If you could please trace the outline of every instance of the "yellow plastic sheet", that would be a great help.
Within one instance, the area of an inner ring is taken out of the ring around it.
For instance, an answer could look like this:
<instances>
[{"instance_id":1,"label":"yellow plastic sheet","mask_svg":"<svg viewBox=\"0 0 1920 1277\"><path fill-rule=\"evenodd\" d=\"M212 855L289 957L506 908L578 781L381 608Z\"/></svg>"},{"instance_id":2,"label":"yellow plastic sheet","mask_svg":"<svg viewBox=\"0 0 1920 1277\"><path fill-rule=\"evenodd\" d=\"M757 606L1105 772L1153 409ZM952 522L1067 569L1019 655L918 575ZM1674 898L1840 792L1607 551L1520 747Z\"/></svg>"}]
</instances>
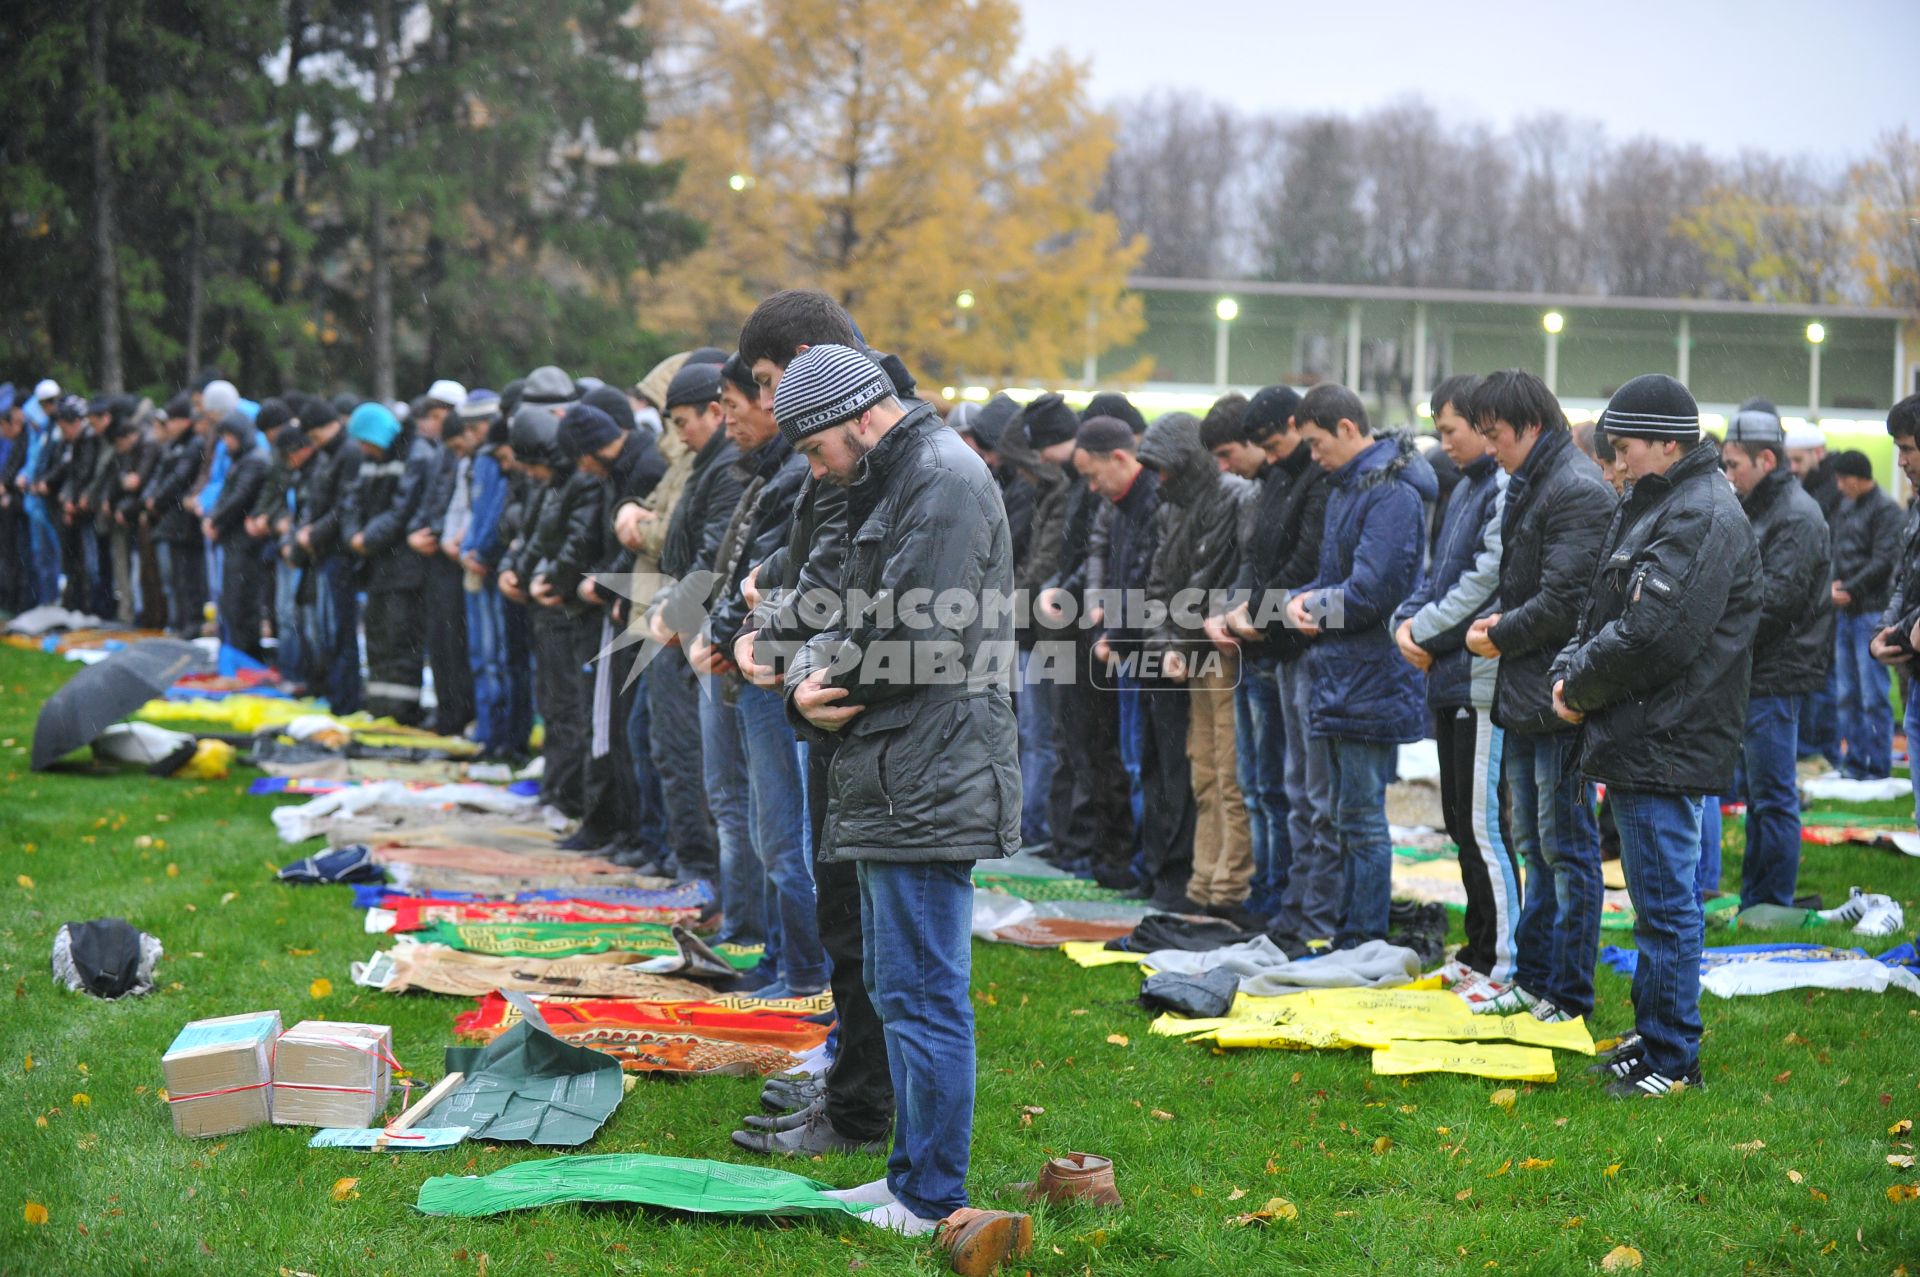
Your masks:
<instances>
[{"instance_id":1,"label":"yellow plastic sheet","mask_svg":"<svg viewBox=\"0 0 1920 1277\"><path fill-rule=\"evenodd\" d=\"M157 724L210 724L228 728L235 733L253 735L264 729L285 727L296 719L311 716L329 718L346 728L354 739L368 745L441 749L453 754L475 753L478 747L471 742L406 726L389 717L376 718L363 711L348 715L332 715L313 699L296 699L239 694L218 698L198 698L179 700L156 699L145 704L133 717Z\"/></svg>"},{"instance_id":2,"label":"yellow plastic sheet","mask_svg":"<svg viewBox=\"0 0 1920 1277\"><path fill-rule=\"evenodd\" d=\"M1459 1073L1494 1079L1553 1083L1558 1078L1551 1052L1541 1048L1501 1044L1478 1044L1464 1045L1447 1042L1394 1040L1373 1053L1372 1066L1375 1074L1390 1075L1436 1072Z\"/></svg>"},{"instance_id":3,"label":"yellow plastic sheet","mask_svg":"<svg viewBox=\"0 0 1920 1277\"><path fill-rule=\"evenodd\" d=\"M1509 1016L1475 1015L1458 997L1446 992L1404 989L1382 990L1344 989L1315 991L1275 998L1238 997L1226 1018L1193 1020L1164 1014L1153 1022L1150 1031L1166 1036L1184 1036L1230 1048L1341 1049L1355 1047L1379 1048L1401 1040L1477 1042L1507 1041L1592 1055L1595 1047L1583 1020L1554 1024L1543 1023L1526 1014Z\"/></svg>"},{"instance_id":4,"label":"yellow plastic sheet","mask_svg":"<svg viewBox=\"0 0 1920 1277\"><path fill-rule=\"evenodd\" d=\"M1062 944L1059 949L1073 962L1087 968L1126 963L1139 964L1145 954L1107 950L1101 941L1070 941Z\"/></svg>"}]
</instances>

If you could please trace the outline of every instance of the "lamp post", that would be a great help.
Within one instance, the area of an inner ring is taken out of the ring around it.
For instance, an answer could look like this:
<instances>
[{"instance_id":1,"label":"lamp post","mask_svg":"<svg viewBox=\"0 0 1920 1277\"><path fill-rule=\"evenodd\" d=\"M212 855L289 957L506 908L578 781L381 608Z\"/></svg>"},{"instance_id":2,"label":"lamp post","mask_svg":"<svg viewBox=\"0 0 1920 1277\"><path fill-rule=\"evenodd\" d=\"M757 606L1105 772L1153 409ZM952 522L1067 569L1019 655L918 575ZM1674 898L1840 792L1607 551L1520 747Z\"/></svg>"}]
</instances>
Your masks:
<instances>
[{"instance_id":1,"label":"lamp post","mask_svg":"<svg viewBox=\"0 0 1920 1277\"><path fill-rule=\"evenodd\" d=\"M1827 334L1824 325L1817 321L1807 323L1805 335L1810 351L1808 400L1810 421L1817 421L1821 386L1821 352Z\"/></svg>"},{"instance_id":2,"label":"lamp post","mask_svg":"<svg viewBox=\"0 0 1920 1277\"><path fill-rule=\"evenodd\" d=\"M743 193L752 187L755 183L754 178L750 175L743 172L736 172L729 177L728 184L729 188L736 193Z\"/></svg>"},{"instance_id":3,"label":"lamp post","mask_svg":"<svg viewBox=\"0 0 1920 1277\"><path fill-rule=\"evenodd\" d=\"M1545 361L1544 380L1550 392L1557 393L1557 372L1559 339L1565 323L1564 317L1558 310L1546 312L1542 318L1542 325L1545 335Z\"/></svg>"},{"instance_id":4,"label":"lamp post","mask_svg":"<svg viewBox=\"0 0 1920 1277\"><path fill-rule=\"evenodd\" d=\"M1231 297L1220 297L1213 308L1216 316L1216 330L1214 379L1217 387L1223 390L1228 386L1230 326L1240 313L1237 301Z\"/></svg>"}]
</instances>

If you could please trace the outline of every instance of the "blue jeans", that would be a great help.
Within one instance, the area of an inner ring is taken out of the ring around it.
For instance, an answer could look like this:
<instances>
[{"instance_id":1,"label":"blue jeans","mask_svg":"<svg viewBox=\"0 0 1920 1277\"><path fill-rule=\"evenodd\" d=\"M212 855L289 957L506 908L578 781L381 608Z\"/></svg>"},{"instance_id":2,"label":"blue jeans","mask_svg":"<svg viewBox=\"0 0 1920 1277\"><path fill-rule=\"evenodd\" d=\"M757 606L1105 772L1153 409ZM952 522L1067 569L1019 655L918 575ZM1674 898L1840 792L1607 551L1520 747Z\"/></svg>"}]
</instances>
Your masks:
<instances>
[{"instance_id":1,"label":"blue jeans","mask_svg":"<svg viewBox=\"0 0 1920 1277\"><path fill-rule=\"evenodd\" d=\"M1723 826L1721 796L1709 795L1703 798L1701 812L1700 860L1696 876L1696 892L1703 903L1710 893L1719 890L1722 876Z\"/></svg>"},{"instance_id":2,"label":"blue jeans","mask_svg":"<svg viewBox=\"0 0 1920 1277\"><path fill-rule=\"evenodd\" d=\"M1510 730L1504 737L1503 773L1510 798L1514 849L1527 866L1524 899L1517 931L1517 982L1529 993L1575 1016L1590 1016L1594 1006L1593 976L1597 960L1603 895L1597 830L1592 812L1590 788L1578 772L1576 733L1532 735Z\"/></svg>"},{"instance_id":3,"label":"blue jeans","mask_svg":"<svg viewBox=\"0 0 1920 1277\"><path fill-rule=\"evenodd\" d=\"M658 771L652 759L651 709L648 688L648 671L642 670L637 681L626 725L630 755L635 766L636 800L634 834L636 843L651 858L663 866L670 863L665 801Z\"/></svg>"},{"instance_id":4,"label":"blue jeans","mask_svg":"<svg viewBox=\"0 0 1920 1277\"><path fill-rule=\"evenodd\" d=\"M1609 798L1620 834L1623 867L1636 915L1634 934L1639 954L1631 986L1637 1028L1644 1040L1649 1065L1669 1079L1681 1076L1696 1063L1702 1027L1698 1006L1704 922L1695 888L1700 842L1701 797L1609 788Z\"/></svg>"},{"instance_id":5,"label":"blue jeans","mask_svg":"<svg viewBox=\"0 0 1920 1277\"><path fill-rule=\"evenodd\" d=\"M971 862L903 863L860 861L858 867L864 933L865 984L882 1025L895 1098L894 1144L888 1163L887 1184L897 1200L922 1219L939 1219L968 1204L966 1186L975 1093L974 1013L969 997L972 903Z\"/></svg>"},{"instance_id":6,"label":"blue jeans","mask_svg":"<svg viewBox=\"0 0 1920 1277\"><path fill-rule=\"evenodd\" d=\"M1289 843L1292 859L1276 928L1299 939L1331 938L1340 926L1344 871L1334 827L1330 741L1310 737L1311 683L1304 658L1280 663L1277 670L1285 744L1285 783L1289 805Z\"/></svg>"},{"instance_id":7,"label":"blue jeans","mask_svg":"<svg viewBox=\"0 0 1920 1277\"><path fill-rule=\"evenodd\" d=\"M1028 682L1027 675L1032 653L1028 648L1018 652L1018 666L1021 680L1018 689L1017 704L1020 762L1023 785L1023 802L1021 839L1024 846L1051 841L1049 800L1056 763L1052 701L1053 686L1050 681Z\"/></svg>"},{"instance_id":8,"label":"blue jeans","mask_svg":"<svg viewBox=\"0 0 1920 1277\"><path fill-rule=\"evenodd\" d=\"M1872 657L1868 646L1878 627L1877 617L1836 613L1835 655L1836 715L1843 760L1837 760L1848 777L1859 779L1878 779L1890 776L1893 727L1890 694L1890 670Z\"/></svg>"},{"instance_id":9,"label":"blue jeans","mask_svg":"<svg viewBox=\"0 0 1920 1277\"><path fill-rule=\"evenodd\" d=\"M1746 796L1746 847L1742 867L1741 907L1761 904L1791 906L1800 858L1801 823L1795 771L1799 700L1785 697L1754 697L1748 704L1744 757Z\"/></svg>"},{"instance_id":10,"label":"blue jeans","mask_svg":"<svg viewBox=\"0 0 1920 1277\"><path fill-rule=\"evenodd\" d=\"M1385 793L1395 765L1397 749L1393 744L1335 738L1326 740L1330 760L1334 827L1344 873L1341 916L1333 947L1350 948L1369 940L1387 938L1391 891L1392 846L1385 810Z\"/></svg>"},{"instance_id":11,"label":"blue jeans","mask_svg":"<svg viewBox=\"0 0 1920 1277\"><path fill-rule=\"evenodd\" d=\"M509 718L504 601L490 581L484 581L478 590L463 590L469 662L475 694L475 736L484 748L503 753L507 746L507 727Z\"/></svg>"},{"instance_id":12,"label":"blue jeans","mask_svg":"<svg viewBox=\"0 0 1920 1277\"><path fill-rule=\"evenodd\" d=\"M764 898L765 870L754 850L750 819L751 796L746 755L740 735L740 720L735 706L725 701L726 681L718 676L698 679L698 706L705 788L717 829L719 870L716 886L724 922L715 940L754 946L767 940Z\"/></svg>"},{"instance_id":13,"label":"blue jeans","mask_svg":"<svg viewBox=\"0 0 1920 1277\"><path fill-rule=\"evenodd\" d=\"M1243 659L1241 680L1235 690L1237 780L1248 812L1255 875L1246 907L1264 918L1279 913L1293 858L1289 826L1290 809L1286 789L1286 739L1275 666Z\"/></svg>"},{"instance_id":14,"label":"blue jeans","mask_svg":"<svg viewBox=\"0 0 1920 1277\"><path fill-rule=\"evenodd\" d=\"M1838 681L1837 669L1830 667L1824 687L1799 697L1800 729L1797 744L1797 758L1809 758L1818 755L1835 764L1839 764Z\"/></svg>"},{"instance_id":15,"label":"blue jeans","mask_svg":"<svg viewBox=\"0 0 1920 1277\"><path fill-rule=\"evenodd\" d=\"M738 689L737 706L740 736L747 763L752 804L754 848L766 874L766 927L770 949L777 944L777 968L766 972L794 993L811 994L827 987L827 970L818 930L816 897L807 845L804 767L795 748L795 735L786 718L782 692L746 684Z\"/></svg>"},{"instance_id":16,"label":"blue jeans","mask_svg":"<svg viewBox=\"0 0 1920 1277\"><path fill-rule=\"evenodd\" d=\"M1142 786L1142 761L1144 756L1146 723L1141 686L1136 679L1123 675L1117 677L1118 712L1121 761L1128 775L1131 810L1135 835L1135 869L1141 868L1145 809L1144 792Z\"/></svg>"},{"instance_id":17,"label":"blue jeans","mask_svg":"<svg viewBox=\"0 0 1920 1277\"><path fill-rule=\"evenodd\" d=\"M276 637L275 667L283 676L306 682L307 654L301 631L297 595L303 569L287 562L275 553L272 559L274 575L273 611Z\"/></svg>"},{"instance_id":18,"label":"blue jeans","mask_svg":"<svg viewBox=\"0 0 1920 1277\"><path fill-rule=\"evenodd\" d=\"M29 494L23 499L29 527L29 554L33 594L36 605L51 605L59 602L61 557L59 532L46 497Z\"/></svg>"},{"instance_id":19,"label":"blue jeans","mask_svg":"<svg viewBox=\"0 0 1920 1277\"><path fill-rule=\"evenodd\" d=\"M344 557L335 555L310 570L320 573L313 592L314 601L309 616L312 648L329 654L324 672L320 676L321 690L334 714L347 714L361 709L363 692L358 635L360 606L352 567Z\"/></svg>"}]
</instances>

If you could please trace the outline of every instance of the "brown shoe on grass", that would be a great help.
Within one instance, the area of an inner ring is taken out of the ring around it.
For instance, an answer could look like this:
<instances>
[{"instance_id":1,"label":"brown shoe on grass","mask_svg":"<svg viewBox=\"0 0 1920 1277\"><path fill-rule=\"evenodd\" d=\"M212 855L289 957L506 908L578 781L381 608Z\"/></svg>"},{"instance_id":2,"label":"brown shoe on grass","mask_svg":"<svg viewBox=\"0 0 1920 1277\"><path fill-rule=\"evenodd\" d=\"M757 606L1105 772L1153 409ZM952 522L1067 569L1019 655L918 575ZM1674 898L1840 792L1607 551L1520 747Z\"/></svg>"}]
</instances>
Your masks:
<instances>
[{"instance_id":1,"label":"brown shoe on grass","mask_svg":"<svg viewBox=\"0 0 1920 1277\"><path fill-rule=\"evenodd\" d=\"M952 1271L965 1277L988 1277L1010 1259L1031 1254L1033 1233L1031 1216L1022 1213L964 1208L954 1212L940 1223L937 1240L947 1252Z\"/></svg>"},{"instance_id":2,"label":"brown shoe on grass","mask_svg":"<svg viewBox=\"0 0 1920 1277\"><path fill-rule=\"evenodd\" d=\"M1086 1153L1070 1153L1061 1157L1050 1158L1044 1165L1036 1181L1011 1186L1011 1191L1022 1194L1031 1202L1045 1201L1058 1206L1078 1201L1101 1206L1123 1206L1123 1201L1118 1192L1110 1159Z\"/></svg>"}]
</instances>

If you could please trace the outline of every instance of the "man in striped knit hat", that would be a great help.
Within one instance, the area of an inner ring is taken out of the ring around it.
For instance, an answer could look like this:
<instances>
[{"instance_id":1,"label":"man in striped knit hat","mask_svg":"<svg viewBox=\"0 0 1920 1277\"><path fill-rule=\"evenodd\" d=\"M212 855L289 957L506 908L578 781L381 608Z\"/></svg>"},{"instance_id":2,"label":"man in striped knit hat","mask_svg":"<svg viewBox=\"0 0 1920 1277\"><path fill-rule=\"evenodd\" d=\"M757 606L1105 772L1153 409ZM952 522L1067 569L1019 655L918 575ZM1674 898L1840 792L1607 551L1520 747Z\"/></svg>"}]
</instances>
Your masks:
<instances>
[{"instance_id":1,"label":"man in striped knit hat","mask_svg":"<svg viewBox=\"0 0 1920 1277\"><path fill-rule=\"evenodd\" d=\"M1574 639L1555 660L1551 674L1555 712L1567 723L1583 724L1580 769L1589 780L1605 783L1620 833L1623 865L1636 914L1637 963L1633 983L1636 1028L1601 1066L1613 1074L1612 1095L1658 1097L1700 1085L1698 986L1704 923L1695 886L1703 796L1728 792L1745 735L1752 646L1762 606L1755 532L1699 430L1698 408L1685 386L1668 376L1651 374L1632 379L1613 396L1601 420L1628 472L1632 487L1614 515Z\"/></svg>"}]
</instances>

